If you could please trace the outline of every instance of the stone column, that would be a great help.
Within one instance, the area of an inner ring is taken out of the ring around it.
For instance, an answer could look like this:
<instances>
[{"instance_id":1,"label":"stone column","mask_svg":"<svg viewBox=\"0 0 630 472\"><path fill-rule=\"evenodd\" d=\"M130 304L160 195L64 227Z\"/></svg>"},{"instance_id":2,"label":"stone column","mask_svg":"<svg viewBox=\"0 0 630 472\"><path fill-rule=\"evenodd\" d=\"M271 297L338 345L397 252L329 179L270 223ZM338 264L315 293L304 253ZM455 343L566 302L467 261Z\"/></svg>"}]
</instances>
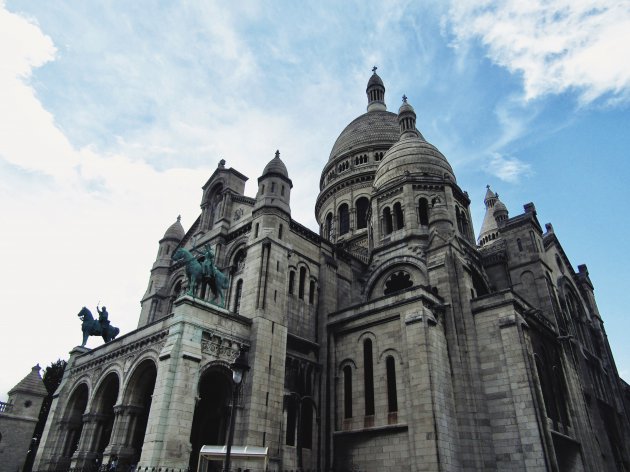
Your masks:
<instances>
[{"instance_id":1,"label":"stone column","mask_svg":"<svg viewBox=\"0 0 630 472\"><path fill-rule=\"evenodd\" d=\"M114 455L118 458L118 466L121 467L132 463L137 452L134 448L133 442L141 415L144 412L142 407L131 405L116 405L114 408L115 417L112 435L110 443L103 453L103 463L109 462Z\"/></svg>"},{"instance_id":2,"label":"stone column","mask_svg":"<svg viewBox=\"0 0 630 472\"><path fill-rule=\"evenodd\" d=\"M84 467L93 465L97 456L97 448L101 437L103 426L103 421L107 416L97 413L87 413L83 415L83 426L79 443L77 449L73 455L71 461L71 468Z\"/></svg>"}]
</instances>

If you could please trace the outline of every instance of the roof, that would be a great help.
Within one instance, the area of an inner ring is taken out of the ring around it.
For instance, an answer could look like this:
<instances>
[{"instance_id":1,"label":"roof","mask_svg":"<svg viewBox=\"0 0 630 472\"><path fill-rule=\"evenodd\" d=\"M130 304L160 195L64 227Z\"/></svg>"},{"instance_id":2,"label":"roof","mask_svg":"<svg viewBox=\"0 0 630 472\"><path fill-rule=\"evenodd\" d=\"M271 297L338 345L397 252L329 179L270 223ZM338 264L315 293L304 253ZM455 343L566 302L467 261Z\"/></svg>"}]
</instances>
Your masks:
<instances>
[{"instance_id":1,"label":"roof","mask_svg":"<svg viewBox=\"0 0 630 472\"><path fill-rule=\"evenodd\" d=\"M400 132L397 114L385 111L371 111L360 116L351 122L341 133L335 142L331 151L329 159L330 160L352 149L370 146L379 146L389 147L399 140Z\"/></svg>"},{"instance_id":2,"label":"roof","mask_svg":"<svg viewBox=\"0 0 630 472\"><path fill-rule=\"evenodd\" d=\"M379 75L375 72L374 72L372 76L370 78L368 82L367 86L368 90L371 86L378 85L384 87L384 84L382 80Z\"/></svg>"},{"instance_id":3,"label":"roof","mask_svg":"<svg viewBox=\"0 0 630 472\"><path fill-rule=\"evenodd\" d=\"M9 395L16 392L24 392L43 396L47 396L48 392L39 373L41 369L38 363L32 368L31 372L9 391Z\"/></svg>"},{"instance_id":4,"label":"roof","mask_svg":"<svg viewBox=\"0 0 630 472\"><path fill-rule=\"evenodd\" d=\"M288 172L286 166L282 160L280 159L280 155L279 151L276 151L275 157L266 165L263 171L262 175L264 176L268 174L278 174L288 178Z\"/></svg>"},{"instance_id":5,"label":"roof","mask_svg":"<svg viewBox=\"0 0 630 472\"><path fill-rule=\"evenodd\" d=\"M185 236L185 232L180 220L181 220L181 216L178 216L176 222L171 225L166 231L164 235L163 239L175 239L179 242Z\"/></svg>"}]
</instances>

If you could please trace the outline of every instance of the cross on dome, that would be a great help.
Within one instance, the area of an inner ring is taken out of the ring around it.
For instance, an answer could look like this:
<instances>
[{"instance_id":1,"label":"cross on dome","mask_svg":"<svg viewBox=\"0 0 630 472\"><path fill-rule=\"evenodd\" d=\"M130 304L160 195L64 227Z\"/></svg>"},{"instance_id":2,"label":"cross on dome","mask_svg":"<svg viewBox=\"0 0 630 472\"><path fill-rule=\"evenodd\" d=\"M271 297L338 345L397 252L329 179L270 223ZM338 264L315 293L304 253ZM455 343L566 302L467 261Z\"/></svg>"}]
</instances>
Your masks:
<instances>
[{"instance_id":1,"label":"cross on dome","mask_svg":"<svg viewBox=\"0 0 630 472\"><path fill-rule=\"evenodd\" d=\"M402 97L403 102L406 103L407 103L408 97L404 94Z\"/></svg>"},{"instance_id":2,"label":"cross on dome","mask_svg":"<svg viewBox=\"0 0 630 472\"><path fill-rule=\"evenodd\" d=\"M372 71L375 75L376 74L377 66L373 66Z\"/></svg>"}]
</instances>

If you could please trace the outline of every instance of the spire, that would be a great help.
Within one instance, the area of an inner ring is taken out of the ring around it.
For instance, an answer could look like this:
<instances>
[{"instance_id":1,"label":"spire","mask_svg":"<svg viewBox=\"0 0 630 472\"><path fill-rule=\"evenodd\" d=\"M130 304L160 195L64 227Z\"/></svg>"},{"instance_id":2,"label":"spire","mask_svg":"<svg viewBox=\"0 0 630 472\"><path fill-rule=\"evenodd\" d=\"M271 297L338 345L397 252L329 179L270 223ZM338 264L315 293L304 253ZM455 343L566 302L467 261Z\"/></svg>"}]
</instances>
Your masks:
<instances>
[{"instance_id":1,"label":"spire","mask_svg":"<svg viewBox=\"0 0 630 472\"><path fill-rule=\"evenodd\" d=\"M414 109L408 101L407 95L403 95L402 100L403 102L398 111L398 119L400 130L400 138L418 137L420 136L416 128L416 114Z\"/></svg>"},{"instance_id":2,"label":"spire","mask_svg":"<svg viewBox=\"0 0 630 472\"><path fill-rule=\"evenodd\" d=\"M377 111L386 111L386 105L384 100L385 92L385 87L382 80L376 72L378 66L374 66L372 69L373 74L370 78L367 85L366 92L368 100L367 112Z\"/></svg>"},{"instance_id":3,"label":"spire","mask_svg":"<svg viewBox=\"0 0 630 472\"><path fill-rule=\"evenodd\" d=\"M499 195L491 190L489 185L486 186L487 191L484 200L486 211L478 239L478 245L483 246L490 243L499 237L499 229L508 218L508 210L504 203L499 200Z\"/></svg>"}]
</instances>

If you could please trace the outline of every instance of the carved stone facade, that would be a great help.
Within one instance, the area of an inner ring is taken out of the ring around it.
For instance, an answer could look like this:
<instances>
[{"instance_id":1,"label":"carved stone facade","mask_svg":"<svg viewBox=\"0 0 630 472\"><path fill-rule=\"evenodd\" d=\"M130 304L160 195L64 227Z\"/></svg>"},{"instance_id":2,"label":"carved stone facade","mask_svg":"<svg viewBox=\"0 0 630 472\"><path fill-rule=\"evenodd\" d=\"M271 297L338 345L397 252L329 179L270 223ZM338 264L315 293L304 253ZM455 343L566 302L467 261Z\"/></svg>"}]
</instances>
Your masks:
<instances>
[{"instance_id":1,"label":"carved stone facade","mask_svg":"<svg viewBox=\"0 0 630 472\"><path fill-rule=\"evenodd\" d=\"M96 349L74 348L52 408L35 467L44 470L87 466L117 456L121 467L184 469L196 466L201 445L225 444L230 410L237 409L234 444L269 447L269 470L311 470L514 471L630 471L628 389L617 373L585 265L573 270L551 225L541 228L533 204L526 204L523 213L513 217L489 188L485 201L487 212L478 240L473 234L468 195L459 186L448 160L416 130L414 109L405 100L397 114L386 111L384 82L375 73L368 82L368 111L350 123L337 140L322 173L315 208L319 235L291 218L290 195L293 184L278 152L262 171L254 199L243 195L247 177L221 162L203 188L200 216L186 232L178 218L160 241L136 330ZM172 261L177 248L184 248L202 262L207 244L214 248L216 266L231 278L224 308L209 303L214 297L210 284L200 284L196 293L189 295L184 263ZM248 348L251 369L233 407L230 365L242 347Z\"/></svg>"}]
</instances>

